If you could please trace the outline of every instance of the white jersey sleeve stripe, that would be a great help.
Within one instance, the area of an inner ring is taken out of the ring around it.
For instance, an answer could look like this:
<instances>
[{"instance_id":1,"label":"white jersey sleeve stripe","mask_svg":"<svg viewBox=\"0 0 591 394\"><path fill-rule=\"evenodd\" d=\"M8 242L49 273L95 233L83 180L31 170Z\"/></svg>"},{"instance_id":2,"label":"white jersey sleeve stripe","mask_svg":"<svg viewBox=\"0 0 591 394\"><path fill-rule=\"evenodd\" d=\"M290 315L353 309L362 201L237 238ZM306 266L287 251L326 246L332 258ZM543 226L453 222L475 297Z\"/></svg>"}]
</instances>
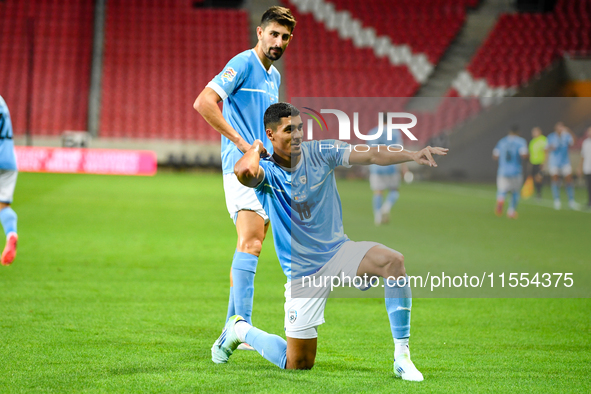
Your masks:
<instances>
[{"instance_id":1,"label":"white jersey sleeve stripe","mask_svg":"<svg viewBox=\"0 0 591 394\"><path fill-rule=\"evenodd\" d=\"M219 95L222 100L226 100L228 98L228 94L216 83L212 81L210 81L207 85L206 87L208 87L212 89Z\"/></svg>"},{"instance_id":2,"label":"white jersey sleeve stripe","mask_svg":"<svg viewBox=\"0 0 591 394\"><path fill-rule=\"evenodd\" d=\"M314 190L320 186L325 182L329 175L333 173L333 170L330 170L320 182L310 187L310 190Z\"/></svg>"},{"instance_id":3,"label":"white jersey sleeve stripe","mask_svg":"<svg viewBox=\"0 0 591 394\"><path fill-rule=\"evenodd\" d=\"M352 166L349 162L351 151L352 150L345 150L344 155L343 153L342 163L341 165L347 168L351 168Z\"/></svg>"},{"instance_id":4,"label":"white jersey sleeve stripe","mask_svg":"<svg viewBox=\"0 0 591 394\"><path fill-rule=\"evenodd\" d=\"M267 93L267 91L260 89L252 89L246 88L242 88L238 90L242 91L259 92L263 93Z\"/></svg>"}]
</instances>

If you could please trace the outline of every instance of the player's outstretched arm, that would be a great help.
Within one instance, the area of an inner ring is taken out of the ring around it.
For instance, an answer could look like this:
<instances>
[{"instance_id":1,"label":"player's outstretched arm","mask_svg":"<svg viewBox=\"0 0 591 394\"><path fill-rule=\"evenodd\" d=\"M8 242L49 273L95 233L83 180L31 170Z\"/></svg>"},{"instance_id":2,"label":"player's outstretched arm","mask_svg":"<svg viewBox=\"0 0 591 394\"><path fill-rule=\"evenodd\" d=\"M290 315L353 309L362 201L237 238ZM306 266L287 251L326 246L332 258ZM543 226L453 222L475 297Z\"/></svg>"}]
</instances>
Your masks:
<instances>
[{"instance_id":1,"label":"player's outstretched arm","mask_svg":"<svg viewBox=\"0 0 591 394\"><path fill-rule=\"evenodd\" d=\"M260 167L259 162L261 157L268 156L261 140L255 140L251 147L235 165L234 172L240 182L245 186L253 188L257 186L264 178L264 170Z\"/></svg>"},{"instance_id":2,"label":"player's outstretched arm","mask_svg":"<svg viewBox=\"0 0 591 394\"><path fill-rule=\"evenodd\" d=\"M374 147L366 152L358 152L354 150L351 153L349 159L349 164L366 165L375 164L384 166L412 161L414 161L422 165L428 165L434 167L438 167L432 155L447 156L448 148L432 147L429 146L418 151L410 151L404 150L397 152L392 152L382 147Z\"/></svg>"},{"instance_id":3,"label":"player's outstretched arm","mask_svg":"<svg viewBox=\"0 0 591 394\"><path fill-rule=\"evenodd\" d=\"M222 99L213 89L206 87L200 94L195 101L193 106L214 129L226 137L236 145L242 152L245 152L251 147L224 118L218 104Z\"/></svg>"}]
</instances>

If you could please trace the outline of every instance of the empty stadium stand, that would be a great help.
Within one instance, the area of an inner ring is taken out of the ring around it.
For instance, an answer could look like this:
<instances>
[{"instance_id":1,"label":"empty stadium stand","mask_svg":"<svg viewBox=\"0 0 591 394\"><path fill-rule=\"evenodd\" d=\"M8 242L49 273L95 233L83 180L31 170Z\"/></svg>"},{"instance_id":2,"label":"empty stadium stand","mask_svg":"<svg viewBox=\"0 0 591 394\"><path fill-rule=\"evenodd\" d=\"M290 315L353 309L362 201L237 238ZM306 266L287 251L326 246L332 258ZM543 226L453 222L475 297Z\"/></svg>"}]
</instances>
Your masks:
<instances>
[{"instance_id":1,"label":"empty stadium stand","mask_svg":"<svg viewBox=\"0 0 591 394\"><path fill-rule=\"evenodd\" d=\"M189 140L219 141L220 137L192 107L194 100L205 86L224 66L234 55L250 48L248 15L245 11L220 9L193 8L191 1L112 0L108 3L106 24L100 126L100 135L106 137L157 138Z\"/></svg>"},{"instance_id":2,"label":"empty stadium stand","mask_svg":"<svg viewBox=\"0 0 591 394\"><path fill-rule=\"evenodd\" d=\"M6 0L0 2L0 93L5 99L11 111L15 135L21 135L25 132L28 103L31 102L31 133L39 135L59 135L65 130L85 130L87 125L88 99L92 50L93 18L93 2L86 0ZM33 64L32 81L28 80L30 64ZM32 97L28 97L28 89L31 88ZM33 42L28 38L32 32Z\"/></svg>"},{"instance_id":3,"label":"empty stadium stand","mask_svg":"<svg viewBox=\"0 0 591 394\"><path fill-rule=\"evenodd\" d=\"M340 38L337 32L328 30L309 13L301 14L292 6L292 11L298 21L293 40L284 56L285 72L284 80L287 85L287 98L296 97L411 97L419 85L405 66L393 66L387 57L378 58L372 49L355 47L351 39L344 40Z\"/></svg>"},{"instance_id":4,"label":"empty stadium stand","mask_svg":"<svg viewBox=\"0 0 591 394\"><path fill-rule=\"evenodd\" d=\"M464 23L466 2L450 0L426 0L420 1L406 0L393 2L388 0L371 0L367 1L347 0L331 0L336 6L336 10L347 10L355 17L361 20L364 26L373 27L378 35L389 37L394 44L405 44L409 46L413 53L423 53L427 55L432 64L436 64Z\"/></svg>"},{"instance_id":5,"label":"empty stadium stand","mask_svg":"<svg viewBox=\"0 0 591 394\"><path fill-rule=\"evenodd\" d=\"M429 140L438 135L449 131L471 117L476 115L482 110L482 106L477 98L462 98L450 96L451 97L445 97L434 112L427 112L423 113L414 111L417 117L417 126L413 129L421 145L427 144Z\"/></svg>"},{"instance_id":6,"label":"empty stadium stand","mask_svg":"<svg viewBox=\"0 0 591 394\"><path fill-rule=\"evenodd\" d=\"M285 56L285 78L289 100L295 97L413 97L420 85L405 65L393 65L388 56L377 56L374 48L360 48L352 38L344 39L338 35L338 31L329 28L326 23L320 23L312 13L301 13L297 11L302 5L303 0L287 3L296 15L298 22L294 38ZM437 62L464 23L466 7L473 7L478 3L472 0L462 2L447 0L427 0L423 2L403 1L394 3L386 0L355 1L351 0L330 0L335 6L336 11L347 11L363 22L363 27L375 29L378 36L387 36L394 45L408 45L414 54L426 54L430 61ZM480 110L480 106L477 100L447 98L434 113L414 112L419 120L413 131L422 145L442 131L447 130ZM366 117L360 118L360 129L365 131L376 125ZM371 113L371 108L365 108L361 99L358 107L361 113ZM395 105L402 104L398 109L402 110L405 101L397 101ZM306 4L304 9L312 8L311 4Z\"/></svg>"},{"instance_id":7,"label":"empty stadium stand","mask_svg":"<svg viewBox=\"0 0 591 394\"><path fill-rule=\"evenodd\" d=\"M191 0L109 0L105 22L99 133L100 137L186 140L218 142L220 137L191 107L196 96L212 77L236 54L251 47L249 17L245 10L199 8ZM298 19L293 41L281 62L284 67L283 80L287 94L282 101L300 97L413 97L428 75L413 68L421 60L433 69L464 23L467 8L476 6L479 0L398 0L284 0ZM0 6L0 91L11 109L16 135L24 133L28 103L32 111L32 134L56 136L67 130L85 130L87 126L94 18L93 2L85 0L2 0ZM478 100L456 100L455 96L505 96L538 74L564 54L591 54L591 0L560 0L552 13L503 14L465 71L460 75L435 113L417 114L419 121L416 131L422 142L477 113L481 107ZM357 24L356 34L349 36L330 22L329 13L344 13L350 16L347 23ZM322 4L324 16L310 10L313 4ZM28 65L34 64L31 83L28 79ZM401 48L409 50L400 61ZM29 41L32 26L35 41Z\"/></svg>"},{"instance_id":8,"label":"empty stadium stand","mask_svg":"<svg viewBox=\"0 0 591 394\"><path fill-rule=\"evenodd\" d=\"M463 72L453 84L462 96L471 95L484 96L491 92L489 88L508 88L522 85L541 72L566 53L591 53L591 0L559 0L553 12L543 13L502 14L500 18L482 46L467 67L468 74Z\"/></svg>"}]
</instances>

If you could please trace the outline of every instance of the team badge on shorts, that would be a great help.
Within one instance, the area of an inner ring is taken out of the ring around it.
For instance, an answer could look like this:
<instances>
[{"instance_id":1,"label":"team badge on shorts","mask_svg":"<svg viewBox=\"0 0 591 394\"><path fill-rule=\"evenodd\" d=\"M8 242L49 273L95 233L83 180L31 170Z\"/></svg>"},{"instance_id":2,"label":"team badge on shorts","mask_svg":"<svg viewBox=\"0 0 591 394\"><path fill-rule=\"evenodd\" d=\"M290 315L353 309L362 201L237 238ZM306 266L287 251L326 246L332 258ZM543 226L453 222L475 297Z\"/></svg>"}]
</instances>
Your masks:
<instances>
[{"instance_id":1,"label":"team badge on shorts","mask_svg":"<svg viewBox=\"0 0 591 394\"><path fill-rule=\"evenodd\" d=\"M288 311L288 318L290 323L292 324L296 321L297 317L297 311L293 309L292 309Z\"/></svg>"},{"instance_id":2,"label":"team badge on shorts","mask_svg":"<svg viewBox=\"0 0 591 394\"><path fill-rule=\"evenodd\" d=\"M232 81L235 77L237 73L236 72L232 67L228 67L223 73L221 77L222 80L224 84L225 84Z\"/></svg>"}]
</instances>

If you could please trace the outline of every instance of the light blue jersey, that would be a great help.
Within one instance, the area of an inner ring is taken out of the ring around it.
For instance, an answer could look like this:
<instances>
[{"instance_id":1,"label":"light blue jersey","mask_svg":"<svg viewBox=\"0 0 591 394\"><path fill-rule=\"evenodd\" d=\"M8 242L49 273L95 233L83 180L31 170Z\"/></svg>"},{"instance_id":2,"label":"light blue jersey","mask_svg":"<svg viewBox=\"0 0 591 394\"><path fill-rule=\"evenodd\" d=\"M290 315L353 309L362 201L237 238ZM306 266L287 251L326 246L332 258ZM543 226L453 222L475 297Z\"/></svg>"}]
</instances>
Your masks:
<instances>
[{"instance_id":1,"label":"light blue jersey","mask_svg":"<svg viewBox=\"0 0 591 394\"><path fill-rule=\"evenodd\" d=\"M301 144L301 159L292 172L275 163L271 158L261 160L260 164L265 172L264 180L256 187L256 194L271 220L276 252L285 275L290 280L315 273L327 263L337 252L340 246L349 239L344 233L342 221L342 209L334 175L334 168L341 165L349 166L350 145L341 141L326 140L322 141L306 141Z\"/></svg>"},{"instance_id":2,"label":"light blue jersey","mask_svg":"<svg viewBox=\"0 0 591 394\"><path fill-rule=\"evenodd\" d=\"M570 164L569 153L568 154L569 147L573 145L574 141L570 133L564 132L560 135L555 132L553 132L547 136L547 145L550 149L549 157L549 161L548 163L549 167L555 167L559 168Z\"/></svg>"},{"instance_id":3,"label":"light blue jersey","mask_svg":"<svg viewBox=\"0 0 591 394\"><path fill-rule=\"evenodd\" d=\"M262 140L267 152L272 153L272 146L266 135L263 119L266 109L272 104L278 102L279 88L281 81L280 74L273 65L267 71L255 52L253 49L242 52L231 59L220 74L216 75L207 86L213 89L224 101L222 112L225 120L238 132L245 141L251 144L257 139ZM223 174L233 173L235 164L244 154L228 139L222 135L221 140L222 144L221 151Z\"/></svg>"},{"instance_id":4,"label":"light blue jersey","mask_svg":"<svg viewBox=\"0 0 591 394\"><path fill-rule=\"evenodd\" d=\"M384 147L395 144L402 145L402 139L400 131L396 129L392 131L392 139L388 141L386 129L386 125L384 125L382 134L377 140L371 141L371 145L385 145ZM383 175L387 175L396 174L398 171L398 167L394 165L387 166L371 165L369 170L371 174ZM369 131L368 135L372 135L377 134L378 130L378 126Z\"/></svg>"},{"instance_id":5,"label":"light blue jersey","mask_svg":"<svg viewBox=\"0 0 591 394\"><path fill-rule=\"evenodd\" d=\"M11 170L17 170L16 158L14 150L13 132L10 114L7 106L3 98L0 95L0 169Z\"/></svg>"},{"instance_id":6,"label":"light blue jersey","mask_svg":"<svg viewBox=\"0 0 591 394\"><path fill-rule=\"evenodd\" d=\"M527 141L523 138L515 135L508 135L500 140L495 147L493 151L494 155L499 157L498 162L498 176L509 177L514 177L522 174L523 169L522 166L522 159L521 155L526 155L528 151Z\"/></svg>"}]
</instances>

